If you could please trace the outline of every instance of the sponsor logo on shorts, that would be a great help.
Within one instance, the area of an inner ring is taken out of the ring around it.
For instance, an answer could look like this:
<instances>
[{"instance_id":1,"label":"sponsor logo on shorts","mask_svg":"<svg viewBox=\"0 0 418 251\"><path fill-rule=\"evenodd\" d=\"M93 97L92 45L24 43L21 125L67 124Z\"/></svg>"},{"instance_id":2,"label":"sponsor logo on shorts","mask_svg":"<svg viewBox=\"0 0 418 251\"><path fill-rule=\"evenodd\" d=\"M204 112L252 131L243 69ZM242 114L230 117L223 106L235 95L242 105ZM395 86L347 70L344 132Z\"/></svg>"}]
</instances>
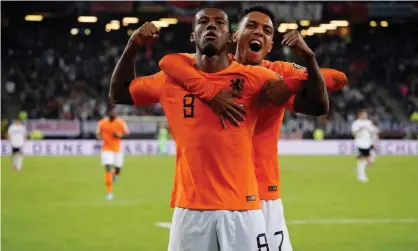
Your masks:
<instances>
[{"instance_id":1,"label":"sponsor logo on shorts","mask_svg":"<svg viewBox=\"0 0 418 251\"><path fill-rule=\"evenodd\" d=\"M246 200L249 201L256 201L256 196L250 195L252 196L246 196Z\"/></svg>"},{"instance_id":2,"label":"sponsor logo on shorts","mask_svg":"<svg viewBox=\"0 0 418 251\"><path fill-rule=\"evenodd\" d=\"M268 186L268 191L277 191L278 190L278 186Z\"/></svg>"}]
</instances>

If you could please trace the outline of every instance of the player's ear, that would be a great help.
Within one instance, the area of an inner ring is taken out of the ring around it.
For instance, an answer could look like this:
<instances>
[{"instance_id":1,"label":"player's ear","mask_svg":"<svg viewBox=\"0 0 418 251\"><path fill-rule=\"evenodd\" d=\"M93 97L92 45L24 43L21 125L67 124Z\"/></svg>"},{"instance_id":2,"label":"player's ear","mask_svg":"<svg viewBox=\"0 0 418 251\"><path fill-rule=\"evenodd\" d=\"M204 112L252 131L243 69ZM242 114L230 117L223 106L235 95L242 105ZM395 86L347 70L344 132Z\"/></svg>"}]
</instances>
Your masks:
<instances>
[{"instance_id":1,"label":"player's ear","mask_svg":"<svg viewBox=\"0 0 418 251\"><path fill-rule=\"evenodd\" d=\"M237 30L234 30L232 34L232 42L236 43L238 40L238 34Z\"/></svg>"},{"instance_id":2,"label":"player's ear","mask_svg":"<svg viewBox=\"0 0 418 251\"><path fill-rule=\"evenodd\" d=\"M195 41L195 36L194 32L192 32L190 38L190 42L194 43Z\"/></svg>"}]
</instances>

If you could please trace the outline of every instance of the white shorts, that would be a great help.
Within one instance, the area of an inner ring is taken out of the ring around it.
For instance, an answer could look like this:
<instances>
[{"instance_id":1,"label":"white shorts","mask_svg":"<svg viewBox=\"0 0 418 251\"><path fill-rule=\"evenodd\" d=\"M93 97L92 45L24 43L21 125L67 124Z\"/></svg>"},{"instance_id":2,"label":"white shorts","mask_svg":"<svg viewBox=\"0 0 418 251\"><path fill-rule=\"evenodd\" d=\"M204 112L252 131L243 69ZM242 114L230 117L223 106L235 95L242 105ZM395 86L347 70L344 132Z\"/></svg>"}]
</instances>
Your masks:
<instances>
[{"instance_id":1,"label":"white shorts","mask_svg":"<svg viewBox=\"0 0 418 251\"><path fill-rule=\"evenodd\" d=\"M168 251L214 251L218 250L225 251L267 251L267 241L265 224L262 210L234 211L221 210L211 211L201 211L179 208L175 208L173 216L169 242Z\"/></svg>"},{"instance_id":2,"label":"white shorts","mask_svg":"<svg viewBox=\"0 0 418 251\"><path fill-rule=\"evenodd\" d=\"M110 165L121 168L123 165L123 152L101 151L101 161L103 166Z\"/></svg>"},{"instance_id":3,"label":"white shorts","mask_svg":"<svg viewBox=\"0 0 418 251\"><path fill-rule=\"evenodd\" d=\"M270 250L289 251L293 250L291 245L288 230L285 221L283 206L280 198L275 200L262 200L262 209L265 217L267 233Z\"/></svg>"}]
</instances>

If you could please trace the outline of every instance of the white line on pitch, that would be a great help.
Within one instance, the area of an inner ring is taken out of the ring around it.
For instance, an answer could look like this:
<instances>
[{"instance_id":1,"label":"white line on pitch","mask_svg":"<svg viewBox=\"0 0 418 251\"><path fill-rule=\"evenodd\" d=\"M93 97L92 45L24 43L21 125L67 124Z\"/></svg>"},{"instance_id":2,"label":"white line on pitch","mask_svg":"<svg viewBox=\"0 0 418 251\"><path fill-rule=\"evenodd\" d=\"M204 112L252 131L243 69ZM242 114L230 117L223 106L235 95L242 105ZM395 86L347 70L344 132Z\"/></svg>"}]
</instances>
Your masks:
<instances>
[{"instance_id":1,"label":"white line on pitch","mask_svg":"<svg viewBox=\"0 0 418 251\"><path fill-rule=\"evenodd\" d=\"M291 220L287 221L287 225L291 225L314 224L375 224L375 223L379 224L402 223L418 223L418 218L397 218L399 219L393 218L376 218L374 219L321 219L299 220ZM155 225L159 227L166 228L170 229L172 223L168 222L156 222Z\"/></svg>"},{"instance_id":2,"label":"white line on pitch","mask_svg":"<svg viewBox=\"0 0 418 251\"><path fill-rule=\"evenodd\" d=\"M418 219L416 218L397 218L399 219L393 218L371 218L369 219L319 219L297 220L290 220L286 223L289 225L313 224L361 224L388 223L418 223Z\"/></svg>"},{"instance_id":3,"label":"white line on pitch","mask_svg":"<svg viewBox=\"0 0 418 251\"><path fill-rule=\"evenodd\" d=\"M171 225L171 222L156 222L155 225L159 227L166 228L170 229Z\"/></svg>"}]
</instances>

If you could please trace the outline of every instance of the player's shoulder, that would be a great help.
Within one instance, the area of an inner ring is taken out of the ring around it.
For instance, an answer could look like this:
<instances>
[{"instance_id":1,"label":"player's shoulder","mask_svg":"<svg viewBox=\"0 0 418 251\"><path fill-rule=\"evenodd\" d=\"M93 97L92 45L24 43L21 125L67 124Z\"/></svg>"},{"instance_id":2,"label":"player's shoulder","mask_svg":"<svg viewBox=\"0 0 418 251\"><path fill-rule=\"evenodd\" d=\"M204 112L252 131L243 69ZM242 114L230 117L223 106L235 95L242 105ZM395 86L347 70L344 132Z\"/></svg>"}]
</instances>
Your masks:
<instances>
[{"instance_id":1,"label":"player's shoulder","mask_svg":"<svg viewBox=\"0 0 418 251\"><path fill-rule=\"evenodd\" d=\"M299 70L306 71L306 67L300 65L293 62L280 61L280 60L275 61L263 60L263 64L262 62L263 67L265 67L275 71L282 70Z\"/></svg>"},{"instance_id":2,"label":"player's shoulder","mask_svg":"<svg viewBox=\"0 0 418 251\"><path fill-rule=\"evenodd\" d=\"M245 74L250 76L267 80L268 79L276 79L279 77L277 73L267 68L261 66L245 65L244 65L242 71Z\"/></svg>"},{"instance_id":3,"label":"player's shoulder","mask_svg":"<svg viewBox=\"0 0 418 251\"><path fill-rule=\"evenodd\" d=\"M102 124L107 122L108 120L108 118L106 117L103 118L98 121L98 124Z\"/></svg>"},{"instance_id":4,"label":"player's shoulder","mask_svg":"<svg viewBox=\"0 0 418 251\"><path fill-rule=\"evenodd\" d=\"M162 71L160 71L158 72L153 75L152 75L155 79L160 81L163 82L167 79L168 75L164 72Z\"/></svg>"},{"instance_id":5,"label":"player's shoulder","mask_svg":"<svg viewBox=\"0 0 418 251\"><path fill-rule=\"evenodd\" d=\"M285 65L286 65L290 64L288 62L280 61L275 61L263 60L262 62L262 66L271 70L276 70L276 69Z\"/></svg>"},{"instance_id":6,"label":"player's shoulder","mask_svg":"<svg viewBox=\"0 0 418 251\"><path fill-rule=\"evenodd\" d=\"M9 128L11 130L23 128L25 127L23 125L19 125L14 123L10 125Z\"/></svg>"},{"instance_id":7,"label":"player's shoulder","mask_svg":"<svg viewBox=\"0 0 418 251\"><path fill-rule=\"evenodd\" d=\"M168 76L167 74L162 71L160 71L156 73L151 75L144 76L140 76L134 79L131 83L131 85L137 85L148 84L159 85L165 82Z\"/></svg>"},{"instance_id":8,"label":"player's shoulder","mask_svg":"<svg viewBox=\"0 0 418 251\"><path fill-rule=\"evenodd\" d=\"M195 59L196 55L196 53L178 53L181 55L186 57L190 59Z\"/></svg>"},{"instance_id":9,"label":"player's shoulder","mask_svg":"<svg viewBox=\"0 0 418 251\"><path fill-rule=\"evenodd\" d=\"M125 120L119 117L118 116L117 121L119 124L125 124L126 123Z\"/></svg>"}]
</instances>

